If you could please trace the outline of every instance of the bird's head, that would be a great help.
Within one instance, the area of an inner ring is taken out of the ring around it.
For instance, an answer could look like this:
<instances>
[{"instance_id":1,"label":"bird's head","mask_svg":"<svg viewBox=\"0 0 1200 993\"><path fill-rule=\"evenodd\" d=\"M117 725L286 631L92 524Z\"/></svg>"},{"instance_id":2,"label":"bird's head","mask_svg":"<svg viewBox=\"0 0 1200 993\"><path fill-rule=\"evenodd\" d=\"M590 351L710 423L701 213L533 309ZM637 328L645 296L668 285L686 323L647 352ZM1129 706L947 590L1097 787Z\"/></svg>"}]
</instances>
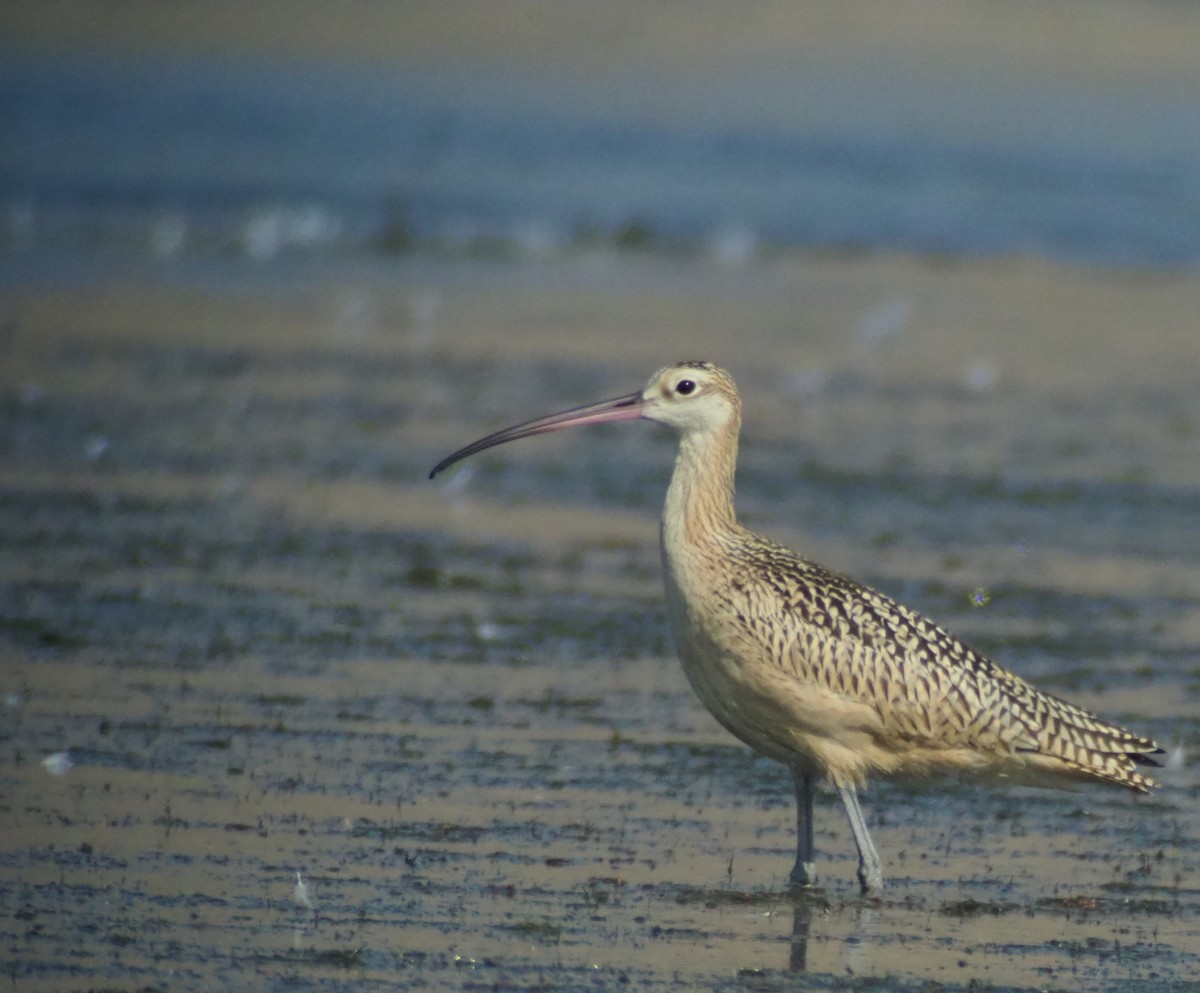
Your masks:
<instances>
[{"instance_id":1,"label":"bird's head","mask_svg":"<svg viewBox=\"0 0 1200 993\"><path fill-rule=\"evenodd\" d=\"M724 427L732 418L740 414L740 399L732 378L727 372L705 361L684 361L665 367L653 376L642 393L642 417L668 425L683 433L709 433Z\"/></svg>"},{"instance_id":2,"label":"bird's head","mask_svg":"<svg viewBox=\"0 0 1200 993\"><path fill-rule=\"evenodd\" d=\"M654 375L642 391L594 403L538 418L491 434L447 456L430 472L430 478L456 462L478 452L509 441L580 425L644 418L671 426L684 435L713 433L740 419L740 401L731 375L710 363L699 361L684 361L665 367Z\"/></svg>"}]
</instances>

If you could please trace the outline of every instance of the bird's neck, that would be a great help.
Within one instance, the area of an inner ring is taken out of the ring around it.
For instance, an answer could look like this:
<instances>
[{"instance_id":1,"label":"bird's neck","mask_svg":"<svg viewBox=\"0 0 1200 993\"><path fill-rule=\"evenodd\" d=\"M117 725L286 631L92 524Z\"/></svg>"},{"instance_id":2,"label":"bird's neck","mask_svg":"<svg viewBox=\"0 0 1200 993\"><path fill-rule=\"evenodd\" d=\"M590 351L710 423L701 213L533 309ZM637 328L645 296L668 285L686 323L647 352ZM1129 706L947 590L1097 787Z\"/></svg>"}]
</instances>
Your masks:
<instances>
[{"instance_id":1,"label":"bird's neck","mask_svg":"<svg viewBox=\"0 0 1200 993\"><path fill-rule=\"evenodd\" d=\"M736 418L708 432L690 432L682 436L664 507L662 530L664 551L669 557L673 550L703 546L738 529L734 507L734 489L739 425Z\"/></svg>"}]
</instances>

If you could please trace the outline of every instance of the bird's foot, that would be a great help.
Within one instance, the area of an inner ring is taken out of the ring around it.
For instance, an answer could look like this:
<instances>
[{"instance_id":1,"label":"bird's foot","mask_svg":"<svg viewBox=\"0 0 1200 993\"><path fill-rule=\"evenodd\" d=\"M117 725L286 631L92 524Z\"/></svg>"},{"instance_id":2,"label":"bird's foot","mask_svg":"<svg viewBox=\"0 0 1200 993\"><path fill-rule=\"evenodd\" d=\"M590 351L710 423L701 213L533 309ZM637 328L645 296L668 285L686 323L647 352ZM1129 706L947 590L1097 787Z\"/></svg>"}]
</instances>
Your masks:
<instances>
[{"instance_id":1,"label":"bird's foot","mask_svg":"<svg viewBox=\"0 0 1200 993\"><path fill-rule=\"evenodd\" d=\"M883 879L881 867L878 863L871 865L860 863L857 874L863 896L879 896L883 889Z\"/></svg>"},{"instance_id":2,"label":"bird's foot","mask_svg":"<svg viewBox=\"0 0 1200 993\"><path fill-rule=\"evenodd\" d=\"M797 860L789 875L789 885L797 888L810 887L816 884L817 878L815 867L815 863Z\"/></svg>"}]
</instances>

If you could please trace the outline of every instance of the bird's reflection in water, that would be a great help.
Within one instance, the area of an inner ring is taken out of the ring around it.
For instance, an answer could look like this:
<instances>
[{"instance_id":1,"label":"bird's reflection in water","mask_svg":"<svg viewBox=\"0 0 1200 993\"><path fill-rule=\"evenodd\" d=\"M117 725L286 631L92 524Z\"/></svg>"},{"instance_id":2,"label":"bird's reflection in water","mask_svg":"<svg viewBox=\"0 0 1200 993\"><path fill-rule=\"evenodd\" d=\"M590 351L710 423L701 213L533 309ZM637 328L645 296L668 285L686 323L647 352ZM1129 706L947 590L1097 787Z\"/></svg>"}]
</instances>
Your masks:
<instances>
[{"instance_id":1,"label":"bird's reflection in water","mask_svg":"<svg viewBox=\"0 0 1200 993\"><path fill-rule=\"evenodd\" d=\"M808 967L808 944L814 919L828 916L830 909L829 902L820 890L803 890L792 895L793 911L793 923L787 970L791 972L806 972ZM847 909L852 916L853 926L850 934L846 937L843 955L842 971L853 975L866 973L875 926L876 907L869 903L860 903Z\"/></svg>"},{"instance_id":2,"label":"bird's reflection in water","mask_svg":"<svg viewBox=\"0 0 1200 993\"><path fill-rule=\"evenodd\" d=\"M807 962L808 942L814 909L814 904L818 902L817 895L807 892L801 892L796 895L793 905L793 927L789 955L788 970L794 972L803 972L807 970ZM821 912L827 906L821 897L819 901Z\"/></svg>"}]
</instances>

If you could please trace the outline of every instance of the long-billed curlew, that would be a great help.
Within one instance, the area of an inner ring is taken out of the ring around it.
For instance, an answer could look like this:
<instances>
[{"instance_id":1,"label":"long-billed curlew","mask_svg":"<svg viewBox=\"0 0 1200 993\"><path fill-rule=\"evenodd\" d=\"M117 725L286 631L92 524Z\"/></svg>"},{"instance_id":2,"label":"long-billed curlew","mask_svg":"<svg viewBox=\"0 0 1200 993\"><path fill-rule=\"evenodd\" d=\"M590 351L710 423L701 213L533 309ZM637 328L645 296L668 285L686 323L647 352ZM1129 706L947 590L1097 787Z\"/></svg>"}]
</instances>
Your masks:
<instances>
[{"instance_id":1,"label":"long-billed curlew","mask_svg":"<svg viewBox=\"0 0 1200 993\"><path fill-rule=\"evenodd\" d=\"M797 857L789 879L799 886L815 882L812 827L813 779L824 775L841 795L859 854L858 876L864 893L882 889L881 867L855 792L870 777L926 777L942 771L1051 787L1069 780L1101 781L1145 793L1158 785L1137 767L1161 765L1150 756L1163 753L1155 743L1037 689L967 646L924 617L881 594L813 564L792 551L743 528L736 519L732 497L742 404L731 376L709 363L688 361L666 367L653 376L643 391L553 414L488 435L439 462L429 478L467 456L508 441L578 425L645 418L674 427L682 436L661 522L661 548L670 625L685 674L698 697L725 728L756 751L786 764L793 773L797 803Z\"/></svg>"}]
</instances>

